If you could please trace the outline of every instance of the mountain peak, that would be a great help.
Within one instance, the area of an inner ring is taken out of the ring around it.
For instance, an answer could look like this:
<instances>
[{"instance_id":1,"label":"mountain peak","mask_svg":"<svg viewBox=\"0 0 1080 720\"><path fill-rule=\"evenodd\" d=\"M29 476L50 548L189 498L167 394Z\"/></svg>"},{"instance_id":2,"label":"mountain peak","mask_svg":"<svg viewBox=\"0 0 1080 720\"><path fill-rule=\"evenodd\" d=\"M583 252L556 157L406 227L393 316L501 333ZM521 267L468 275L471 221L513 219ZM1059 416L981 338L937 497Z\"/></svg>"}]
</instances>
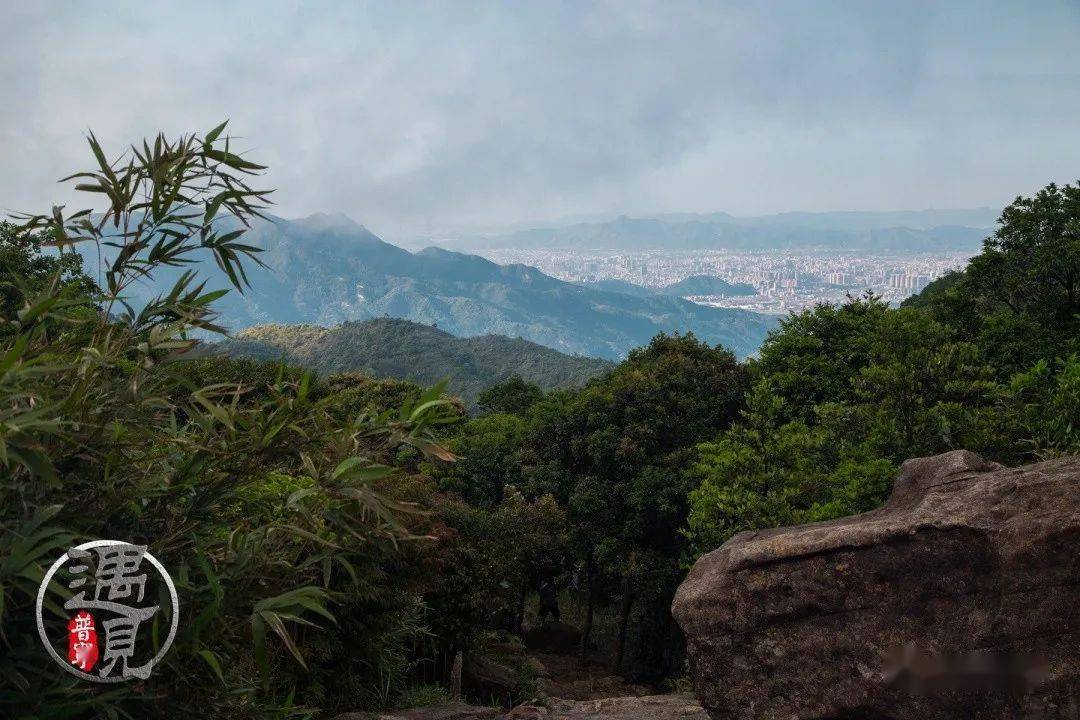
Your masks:
<instances>
[{"instance_id":1,"label":"mountain peak","mask_svg":"<svg viewBox=\"0 0 1080 720\"><path fill-rule=\"evenodd\" d=\"M293 221L314 230L333 230L370 232L363 226L341 212L317 212L302 218Z\"/></svg>"}]
</instances>

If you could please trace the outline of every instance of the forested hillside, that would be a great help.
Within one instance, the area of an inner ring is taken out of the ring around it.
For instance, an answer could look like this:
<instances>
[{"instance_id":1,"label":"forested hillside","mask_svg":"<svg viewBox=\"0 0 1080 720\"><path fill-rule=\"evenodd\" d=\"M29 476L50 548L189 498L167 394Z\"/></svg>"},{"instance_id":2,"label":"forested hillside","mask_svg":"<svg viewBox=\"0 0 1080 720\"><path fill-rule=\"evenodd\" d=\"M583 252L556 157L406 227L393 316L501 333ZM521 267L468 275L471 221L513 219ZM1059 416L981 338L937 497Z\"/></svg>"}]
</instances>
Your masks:
<instances>
[{"instance_id":1,"label":"forested hillside","mask_svg":"<svg viewBox=\"0 0 1080 720\"><path fill-rule=\"evenodd\" d=\"M756 292L752 286L742 283L730 283L718 277L705 275L694 275L672 284L664 287L663 291L669 294L682 296L705 295L752 295Z\"/></svg>"},{"instance_id":2,"label":"forested hillside","mask_svg":"<svg viewBox=\"0 0 1080 720\"><path fill-rule=\"evenodd\" d=\"M378 378L398 378L428 386L448 379L447 390L473 406L484 389L517 377L544 390L579 386L613 366L609 361L564 354L528 341L493 335L469 338L458 338L434 327L399 319L382 318L358 322L351 322L332 328L303 325L272 325L249 328L214 346L214 352L266 361L280 360L325 374L345 372L359 372Z\"/></svg>"}]
</instances>

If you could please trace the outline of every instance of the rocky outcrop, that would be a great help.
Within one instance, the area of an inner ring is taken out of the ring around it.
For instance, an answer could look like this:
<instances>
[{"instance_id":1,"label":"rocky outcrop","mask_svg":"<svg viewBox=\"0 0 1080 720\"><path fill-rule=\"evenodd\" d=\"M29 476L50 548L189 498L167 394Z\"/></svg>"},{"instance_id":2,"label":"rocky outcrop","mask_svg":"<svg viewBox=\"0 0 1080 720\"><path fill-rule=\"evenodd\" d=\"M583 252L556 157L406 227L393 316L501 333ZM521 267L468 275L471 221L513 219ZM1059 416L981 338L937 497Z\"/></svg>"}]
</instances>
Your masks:
<instances>
[{"instance_id":1,"label":"rocky outcrop","mask_svg":"<svg viewBox=\"0 0 1080 720\"><path fill-rule=\"evenodd\" d=\"M835 521L738 535L698 561L676 595L672 612L686 633L697 695L714 720L1072 720L1080 717L1080 458L1061 459L1009 470L963 450L905 462L888 503L877 511Z\"/></svg>"},{"instance_id":2,"label":"rocky outcrop","mask_svg":"<svg viewBox=\"0 0 1080 720\"><path fill-rule=\"evenodd\" d=\"M464 663L463 686L471 695L508 706L535 695L538 666L525 652L524 648L517 642L494 642L485 647L481 653L472 653L466 656Z\"/></svg>"}]
</instances>

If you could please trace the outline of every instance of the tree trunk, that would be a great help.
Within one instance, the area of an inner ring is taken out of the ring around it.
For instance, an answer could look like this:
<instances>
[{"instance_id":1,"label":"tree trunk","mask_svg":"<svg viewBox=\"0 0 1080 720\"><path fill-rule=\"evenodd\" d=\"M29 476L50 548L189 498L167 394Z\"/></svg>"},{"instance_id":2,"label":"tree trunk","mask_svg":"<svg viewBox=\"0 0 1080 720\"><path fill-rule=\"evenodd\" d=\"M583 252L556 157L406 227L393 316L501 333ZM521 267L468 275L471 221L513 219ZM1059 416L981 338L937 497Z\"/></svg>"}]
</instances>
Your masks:
<instances>
[{"instance_id":1,"label":"tree trunk","mask_svg":"<svg viewBox=\"0 0 1080 720\"><path fill-rule=\"evenodd\" d=\"M635 598L631 590L629 579L624 580L623 596L621 605L614 663L613 672L617 674L621 672L624 655L626 635L628 626L629 619Z\"/></svg>"},{"instance_id":2,"label":"tree trunk","mask_svg":"<svg viewBox=\"0 0 1080 720\"><path fill-rule=\"evenodd\" d=\"M517 605L514 618L512 633L521 637L523 630L523 621L525 604L528 586L523 584L519 594Z\"/></svg>"},{"instance_id":3,"label":"tree trunk","mask_svg":"<svg viewBox=\"0 0 1080 720\"><path fill-rule=\"evenodd\" d=\"M588 662L589 648L593 623L594 605L594 596L593 561L591 553L586 562L586 584L587 604L584 625L581 631L579 651L579 659L582 665L586 665Z\"/></svg>"}]
</instances>

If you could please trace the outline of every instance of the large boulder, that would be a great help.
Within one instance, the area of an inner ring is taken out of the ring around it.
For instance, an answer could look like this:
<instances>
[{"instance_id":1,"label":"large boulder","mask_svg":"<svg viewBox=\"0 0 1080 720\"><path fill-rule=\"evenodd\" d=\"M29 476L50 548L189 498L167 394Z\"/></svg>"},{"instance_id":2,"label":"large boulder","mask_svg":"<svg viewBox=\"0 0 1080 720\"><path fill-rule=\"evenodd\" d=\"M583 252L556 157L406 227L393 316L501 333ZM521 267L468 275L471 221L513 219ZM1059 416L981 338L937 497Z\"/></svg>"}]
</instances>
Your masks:
<instances>
[{"instance_id":1,"label":"large boulder","mask_svg":"<svg viewBox=\"0 0 1080 720\"><path fill-rule=\"evenodd\" d=\"M905 461L888 504L873 512L829 522L738 535L697 562L675 597L673 612L686 634L697 696L715 720L1071 720L1080 717L1080 458L1059 459L1010 470L964 451Z\"/></svg>"}]
</instances>

